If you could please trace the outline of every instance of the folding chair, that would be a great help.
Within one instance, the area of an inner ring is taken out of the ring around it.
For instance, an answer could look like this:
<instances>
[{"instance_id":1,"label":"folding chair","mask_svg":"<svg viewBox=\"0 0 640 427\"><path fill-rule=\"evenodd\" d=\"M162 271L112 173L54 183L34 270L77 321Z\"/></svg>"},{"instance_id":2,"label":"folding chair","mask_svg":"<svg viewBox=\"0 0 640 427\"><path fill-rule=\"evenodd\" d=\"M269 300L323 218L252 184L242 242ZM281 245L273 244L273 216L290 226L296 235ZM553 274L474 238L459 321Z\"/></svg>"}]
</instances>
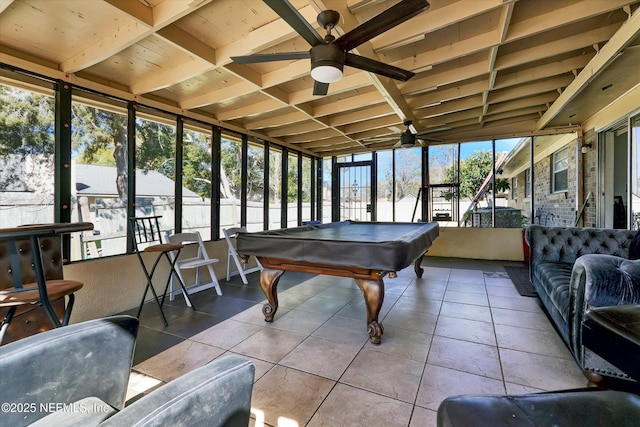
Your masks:
<instances>
[{"instance_id":1,"label":"folding chair","mask_svg":"<svg viewBox=\"0 0 640 427\"><path fill-rule=\"evenodd\" d=\"M177 276L182 280L182 283L186 283L182 274L182 269L196 269L196 275L195 284L185 286L189 294L214 287L218 295L222 295L220 287L212 265L220 261L216 258L209 258L200 234L198 231L191 233L176 233L168 238L170 243L186 245L184 244L197 243L197 256L176 261L175 264ZM211 280L209 283L201 283L200 267L207 267ZM176 294L181 292L184 294L184 289L174 289L174 275L172 275L169 294L170 300L173 300ZM190 305L190 301L185 296L186 305Z\"/></svg>"},{"instance_id":2,"label":"folding chair","mask_svg":"<svg viewBox=\"0 0 640 427\"><path fill-rule=\"evenodd\" d=\"M223 229L223 230L228 247L227 268L227 275L226 280L229 281L231 276L240 275L244 284L248 284L246 274L261 270L263 268L259 261L256 259L257 266L253 268L247 268L247 264L241 261L237 253L235 243L235 238L238 233L247 231L245 227L237 227L233 228ZM232 267L231 260L233 259L236 269L236 271L232 271Z\"/></svg>"},{"instance_id":3,"label":"folding chair","mask_svg":"<svg viewBox=\"0 0 640 427\"><path fill-rule=\"evenodd\" d=\"M146 278L147 284L139 308L137 316L139 318L146 298L147 292L151 290L162 316L165 326L169 326L162 307L164 303L169 285L173 274L177 274L175 264L184 245L172 243L163 243L159 221L160 216L151 216L149 217L129 217L129 224L133 248L139 260ZM160 300L152 282L157 267L163 256L170 265L170 269L162 295L162 299ZM145 253L156 253L157 256L150 271L147 267L142 256L143 251ZM184 284L180 276L178 275L178 280L183 291L189 306L195 310L195 307L190 300Z\"/></svg>"}]
</instances>

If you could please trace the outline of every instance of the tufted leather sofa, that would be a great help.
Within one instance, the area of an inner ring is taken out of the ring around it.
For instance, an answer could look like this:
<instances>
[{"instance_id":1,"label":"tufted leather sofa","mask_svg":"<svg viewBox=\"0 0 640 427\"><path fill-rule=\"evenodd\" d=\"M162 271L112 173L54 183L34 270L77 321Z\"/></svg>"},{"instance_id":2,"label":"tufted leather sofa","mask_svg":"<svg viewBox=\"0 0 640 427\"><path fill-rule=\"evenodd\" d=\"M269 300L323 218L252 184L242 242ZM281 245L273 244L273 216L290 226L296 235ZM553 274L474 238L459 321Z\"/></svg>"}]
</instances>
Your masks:
<instances>
[{"instance_id":1,"label":"tufted leather sofa","mask_svg":"<svg viewBox=\"0 0 640 427\"><path fill-rule=\"evenodd\" d=\"M542 303L577 362L589 379L591 374L619 377L627 377L621 371L600 357L592 353L582 345L582 323L585 311L591 307L607 306L640 303L640 260L634 261L628 259L630 242L636 232L631 230L585 228L569 227L548 227L537 225L531 225L526 229L525 238L530 247L530 277Z\"/></svg>"}]
</instances>

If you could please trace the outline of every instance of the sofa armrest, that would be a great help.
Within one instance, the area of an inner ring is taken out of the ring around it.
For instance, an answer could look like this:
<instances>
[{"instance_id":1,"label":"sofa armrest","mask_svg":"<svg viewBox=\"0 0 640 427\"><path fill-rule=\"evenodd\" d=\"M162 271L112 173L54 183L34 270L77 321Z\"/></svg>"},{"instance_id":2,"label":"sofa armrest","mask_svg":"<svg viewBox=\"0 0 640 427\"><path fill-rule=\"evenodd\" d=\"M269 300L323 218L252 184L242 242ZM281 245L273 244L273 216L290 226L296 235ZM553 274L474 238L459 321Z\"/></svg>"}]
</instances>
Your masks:
<instances>
[{"instance_id":1,"label":"sofa armrest","mask_svg":"<svg viewBox=\"0 0 640 427\"><path fill-rule=\"evenodd\" d=\"M96 397L116 409L121 409L124 404L132 362L139 320L129 316L114 316L109 318L88 321L59 328L19 340L0 347L0 369L3 385L0 389L0 402L24 409L16 412L6 411L0 412L0 425L22 426L30 424L56 410L56 405L67 405L88 397Z\"/></svg>"},{"instance_id":2,"label":"sofa armrest","mask_svg":"<svg viewBox=\"0 0 640 427\"><path fill-rule=\"evenodd\" d=\"M101 426L154 426L158 425L211 426L247 426L249 422L255 367L252 361L236 355L221 358L176 379L162 386L105 421Z\"/></svg>"},{"instance_id":3,"label":"sofa armrest","mask_svg":"<svg viewBox=\"0 0 640 427\"><path fill-rule=\"evenodd\" d=\"M591 307L611 306L627 304L640 304L640 260L630 260L612 255L598 254L590 254L579 257L573 267L570 288L570 317L569 315L573 352L579 352L581 347L581 325L585 311Z\"/></svg>"},{"instance_id":4,"label":"sofa armrest","mask_svg":"<svg viewBox=\"0 0 640 427\"><path fill-rule=\"evenodd\" d=\"M640 303L640 260L630 260L611 255L592 254L579 257L574 266L574 273L577 278L572 277L572 281L584 278L584 302L589 306L608 306L626 304L635 304ZM574 288L573 282L571 288Z\"/></svg>"}]
</instances>

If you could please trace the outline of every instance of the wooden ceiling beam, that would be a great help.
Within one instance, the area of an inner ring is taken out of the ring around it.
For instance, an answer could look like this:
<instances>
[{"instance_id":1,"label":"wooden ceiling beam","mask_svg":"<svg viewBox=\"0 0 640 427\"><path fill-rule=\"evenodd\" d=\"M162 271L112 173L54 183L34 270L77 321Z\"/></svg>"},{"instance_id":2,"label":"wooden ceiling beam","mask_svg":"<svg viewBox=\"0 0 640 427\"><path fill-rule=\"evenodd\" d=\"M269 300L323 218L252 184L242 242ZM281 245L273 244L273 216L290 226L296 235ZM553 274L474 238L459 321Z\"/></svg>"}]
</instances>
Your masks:
<instances>
[{"instance_id":1,"label":"wooden ceiling beam","mask_svg":"<svg viewBox=\"0 0 640 427\"><path fill-rule=\"evenodd\" d=\"M261 118L253 120L246 120L243 125L248 129L260 129L291 124L296 122L303 121L308 119L308 115L298 110L293 111L284 112L277 111L275 115L271 117Z\"/></svg>"},{"instance_id":2,"label":"wooden ceiling beam","mask_svg":"<svg viewBox=\"0 0 640 427\"><path fill-rule=\"evenodd\" d=\"M551 41L551 42L539 45L501 56L496 60L496 70L502 70L552 57L558 55L586 48L599 43L608 41L615 33L620 24L613 24L608 26L585 31L579 34Z\"/></svg>"},{"instance_id":3,"label":"wooden ceiling beam","mask_svg":"<svg viewBox=\"0 0 640 427\"><path fill-rule=\"evenodd\" d=\"M537 128L542 129L557 115L563 110L568 103L572 100L598 75L621 54L624 50L640 33L640 9L637 9L622 25L586 66L556 100L537 123Z\"/></svg>"},{"instance_id":4,"label":"wooden ceiling beam","mask_svg":"<svg viewBox=\"0 0 640 427\"><path fill-rule=\"evenodd\" d=\"M435 31L489 11L504 5L505 1L501 0L482 0L484 1L462 2L455 2L444 7L436 8L432 3L432 7L425 12L413 18L404 25L393 28L386 32L376 37L371 43L374 50L379 51L397 47L415 42L416 38L421 36L423 37ZM506 0L509 2L513 0Z\"/></svg>"},{"instance_id":5,"label":"wooden ceiling beam","mask_svg":"<svg viewBox=\"0 0 640 427\"><path fill-rule=\"evenodd\" d=\"M280 108L287 107L284 103L278 100L271 98L242 107L233 109L224 110L217 114L217 119L221 121L228 121L245 117L250 117L268 111L272 111Z\"/></svg>"},{"instance_id":6,"label":"wooden ceiling beam","mask_svg":"<svg viewBox=\"0 0 640 427\"><path fill-rule=\"evenodd\" d=\"M140 6L128 3L140 3L123 0L106 0L107 3L127 14L132 20L123 26L115 28L113 32L107 35L99 42L93 44L60 64L60 69L68 73L74 73L87 68L100 62L131 46L144 38L154 34L158 30L169 25L210 2L212 0L204 0L200 2L179 1L163 2L152 8L153 24L149 24L148 12L142 12Z\"/></svg>"},{"instance_id":7,"label":"wooden ceiling beam","mask_svg":"<svg viewBox=\"0 0 640 427\"><path fill-rule=\"evenodd\" d=\"M606 1L582 1L572 3L549 10L519 22L515 22L510 26L506 42L510 42L534 35L552 30L571 23L580 21L618 9L619 9L634 2L627 0L608 0Z\"/></svg>"},{"instance_id":8,"label":"wooden ceiling beam","mask_svg":"<svg viewBox=\"0 0 640 427\"><path fill-rule=\"evenodd\" d=\"M327 120L327 125L335 127L342 126L347 124L364 121L388 115L395 114L392 108L387 103L381 103L370 107L365 107L354 111L346 112L342 112L334 116L330 116Z\"/></svg>"},{"instance_id":9,"label":"wooden ceiling beam","mask_svg":"<svg viewBox=\"0 0 640 427\"><path fill-rule=\"evenodd\" d=\"M488 74L488 58L482 60L468 65L464 65L457 67L430 71L419 78L417 76L405 83L400 84L400 90L404 95L417 94L429 91L439 87L458 82L471 79Z\"/></svg>"}]
</instances>

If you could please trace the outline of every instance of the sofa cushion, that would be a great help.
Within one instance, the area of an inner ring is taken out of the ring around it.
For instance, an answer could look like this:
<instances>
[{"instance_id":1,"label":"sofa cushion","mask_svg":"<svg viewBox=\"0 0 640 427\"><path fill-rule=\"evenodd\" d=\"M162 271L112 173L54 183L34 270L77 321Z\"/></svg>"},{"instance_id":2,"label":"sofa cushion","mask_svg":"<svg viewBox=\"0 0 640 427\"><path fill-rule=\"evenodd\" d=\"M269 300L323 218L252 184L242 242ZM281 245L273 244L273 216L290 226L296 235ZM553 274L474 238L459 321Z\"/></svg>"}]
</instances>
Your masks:
<instances>
[{"instance_id":1,"label":"sofa cushion","mask_svg":"<svg viewBox=\"0 0 640 427\"><path fill-rule=\"evenodd\" d=\"M537 278L538 286L542 286L545 292L554 305L556 310L562 315L564 321L568 323L570 296L570 282L573 266L571 263L556 262L543 262L535 265L533 274Z\"/></svg>"}]
</instances>

